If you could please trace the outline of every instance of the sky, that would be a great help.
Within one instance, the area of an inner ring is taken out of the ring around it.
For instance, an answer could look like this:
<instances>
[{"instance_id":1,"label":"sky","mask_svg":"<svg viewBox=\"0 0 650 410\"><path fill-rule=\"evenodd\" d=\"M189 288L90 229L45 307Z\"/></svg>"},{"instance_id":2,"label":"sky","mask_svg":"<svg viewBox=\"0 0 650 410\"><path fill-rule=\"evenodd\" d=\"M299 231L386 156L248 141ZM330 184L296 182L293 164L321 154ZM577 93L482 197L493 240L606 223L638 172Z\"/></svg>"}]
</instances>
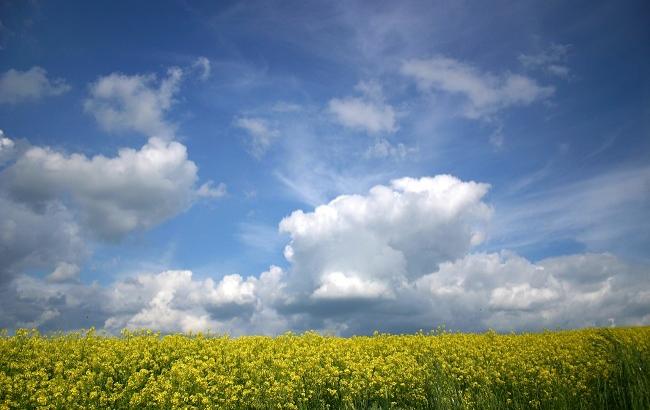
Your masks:
<instances>
[{"instance_id":1,"label":"sky","mask_svg":"<svg viewBox=\"0 0 650 410\"><path fill-rule=\"evenodd\" d=\"M114 334L125 328L147 328L164 332L198 332L270 335L311 330L342 335L429 330L441 326L458 331L531 331L598 326L650 325L650 8L645 1L544 1L438 2L274 1L244 2L2 1L0 11L0 328L34 327L46 332L94 327Z\"/></svg>"}]
</instances>

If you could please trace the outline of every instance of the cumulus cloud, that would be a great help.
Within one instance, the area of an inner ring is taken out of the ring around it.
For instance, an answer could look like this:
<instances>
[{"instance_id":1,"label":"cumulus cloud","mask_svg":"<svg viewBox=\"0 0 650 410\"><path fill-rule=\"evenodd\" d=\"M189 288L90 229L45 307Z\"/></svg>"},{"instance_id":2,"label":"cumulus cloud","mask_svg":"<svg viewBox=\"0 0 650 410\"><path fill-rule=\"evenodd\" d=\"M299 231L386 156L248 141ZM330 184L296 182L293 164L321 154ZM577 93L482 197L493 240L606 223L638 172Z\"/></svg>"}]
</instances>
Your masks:
<instances>
[{"instance_id":1,"label":"cumulus cloud","mask_svg":"<svg viewBox=\"0 0 650 410\"><path fill-rule=\"evenodd\" d=\"M110 331L118 331L123 328L146 328L169 332L212 331L238 334L259 331L270 333L281 332L288 326L272 307L282 291L283 270L273 266L258 277L244 278L237 274L225 276L216 282L213 278L196 279L191 271L181 270L172 270L155 273L145 273L116 281L106 286L84 285L78 282L66 280L43 280L20 274L7 286L0 288L0 292L10 297L0 299L0 326L5 327L34 325L46 329L71 329L93 326L102 327Z\"/></svg>"},{"instance_id":2,"label":"cumulus cloud","mask_svg":"<svg viewBox=\"0 0 650 410\"><path fill-rule=\"evenodd\" d=\"M469 254L458 260L441 264L438 271L420 278L416 283L416 289L429 297L431 305L440 308L433 316L433 320L453 323L464 329L492 327L503 330L539 329L557 327L603 326L609 324L611 318L620 324L645 323L650 312L648 288L649 283L640 270L625 264L611 254L580 254L547 259L534 263L512 252Z\"/></svg>"},{"instance_id":3,"label":"cumulus cloud","mask_svg":"<svg viewBox=\"0 0 650 410\"><path fill-rule=\"evenodd\" d=\"M421 90L442 92L462 97L465 102L462 112L464 116L473 119L489 118L501 110L514 106L525 106L537 101L550 97L554 92L554 88L550 86L541 86L534 79L521 75L507 72L499 75L487 72L483 72L472 66L451 58L443 57L435 57L430 59L414 59L405 61L402 65L401 70L402 74L413 79Z\"/></svg>"},{"instance_id":4,"label":"cumulus cloud","mask_svg":"<svg viewBox=\"0 0 650 410\"><path fill-rule=\"evenodd\" d=\"M374 331L408 332L445 325L453 330L540 330L545 328L643 324L650 324L650 279L648 266L630 264L609 253L584 253L531 261L511 251L477 252L475 247L485 239L485 226L493 211L484 201L489 185L473 182L465 182L446 174L434 177L402 178L373 188L365 195L342 195L310 212L296 211L282 220L279 228L291 238L284 252L290 267L285 271L275 266L258 276L227 275L219 279L196 278L192 272L180 270L146 273L121 279L105 287L74 282L18 276L0 290L0 325L35 324L45 329L95 324L115 332L123 327L159 329L165 332L211 330L216 332L277 334L286 330L315 329L349 335ZM66 326L61 324L66 316L72 319Z\"/></svg>"},{"instance_id":5,"label":"cumulus cloud","mask_svg":"<svg viewBox=\"0 0 650 410\"><path fill-rule=\"evenodd\" d=\"M251 117L240 117L235 119L234 124L237 127L244 130L250 138L248 145L250 153L259 160L267 152L276 138L280 135L279 131L272 128L267 121L261 118Z\"/></svg>"},{"instance_id":6,"label":"cumulus cloud","mask_svg":"<svg viewBox=\"0 0 650 410\"><path fill-rule=\"evenodd\" d=\"M94 325L115 332L123 328L148 328L168 332L210 331L237 334L254 333L275 334L289 330L314 329L349 334L369 333L376 329L394 332L408 332L445 325L454 330L477 331L493 328L502 331L593 326L650 324L650 295L647 270L625 263L613 255L588 253L551 258L532 262L512 252L504 251L497 253L471 253L452 261L441 262L432 272L390 288L377 280L363 279L354 273L333 272L327 275L307 295L297 292L286 273L276 266L256 277L228 275L219 280L194 278L192 271L168 271L125 278L104 287L73 282L48 282L21 275L0 291L11 296L0 299L0 326L32 325L47 329L66 329Z\"/></svg>"},{"instance_id":7,"label":"cumulus cloud","mask_svg":"<svg viewBox=\"0 0 650 410\"><path fill-rule=\"evenodd\" d=\"M14 104L27 101L35 101L48 96L56 96L66 93L71 88L64 79L59 78L55 79L48 79L46 70L38 66L35 66L26 71L20 71L12 69L0 74L0 104Z\"/></svg>"},{"instance_id":8,"label":"cumulus cloud","mask_svg":"<svg viewBox=\"0 0 650 410\"><path fill-rule=\"evenodd\" d=\"M4 192L0 192L0 284L6 282L25 269L30 268L36 268L49 269L61 261L78 262L88 255L88 249L83 236L82 229L74 218L74 213L58 201L49 202L37 208L24 203L15 201L6 197Z\"/></svg>"},{"instance_id":9,"label":"cumulus cloud","mask_svg":"<svg viewBox=\"0 0 650 410\"><path fill-rule=\"evenodd\" d=\"M355 87L363 96L357 97L334 98L329 101L328 106L329 111L341 125L352 129L365 131L371 134L386 133L391 133L397 130L396 118L397 116L392 106L385 102L381 88L377 83L371 82L361 82Z\"/></svg>"},{"instance_id":10,"label":"cumulus cloud","mask_svg":"<svg viewBox=\"0 0 650 410\"><path fill-rule=\"evenodd\" d=\"M215 194L208 186L204 186L202 191L194 189L197 179L197 166L187 158L187 148L180 143L167 141L157 138L152 138L139 150L123 147L115 158L98 155L90 157L80 154L66 154L47 147L32 146L0 175L4 187L13 200L38 208L57 201L65 202L68 197L80 213L83 224L89 231L103 239L117 239L136 229L148 229L186 209L198 195Z\"/></svg>"},{"instance_id":11,"label":"cumulus cloud","mask_svg":"<svg viewBox=\"0 0 650 410\"><path fill-rule=\"evenodd\" d=\"M50 270L49 282L63 282L75 279L83 262L91 252L95 241L118 241L133 231L149 229L184 211L199 198L217 198L225 195L226 187L222 184L215 186L210 180L197 188L197 167L187 156L186 147L180 143L151 137L141 149L122 148L114 157L99 155L90 157L77 153L69 154L48 147L28 146L11 156L11 161L0 173L0 283L6 282L27 269ZM3 149L13 146L3 142Z\"/></svg>"},{"instance_id":12,"label":"cumulus cloud","mask_svg":"<svg viewBox=\"0 0 650 410\"><path fill-rule=\"evenodd\" d=\"M162 138L172 138L177 127L164 117L174 103L174 96L178 92L183 73L179 67L172 67L167 72L167 76L159 81L154 74L140 75L127 75L119 73L114 73L100 78L90 86L90 97L84 101L84 110L93 115L103 129L109 132L119 132L134 131L150 136L154 136Z\"/></svg>"},{"instance_id":13,"label":"cumulus cloud","mask_svg":"<svg viewBox=\"0 0 650 410\"><path fill-rule=\"evenodd\" d=\"M472 182L463 182L451 176L442 175L431 178L393 180L390 186L377 185L366 195L341 195L327 204L319 206L312 212L295 211L280 222L280 231L289 233L291 240L285 249L285 255L292 264L291 285L307 293L321 286L321 293L344 295L348 293L330 285L332 279L345 277L349 284L346 289L354 289L363 283L372 283L375 290L400 286L404 282L427 273L440 262L462 256L483 236L483 226L489 217L492 209L480 200L487 193L488 185Z\"/></svg>"}]
</instances>

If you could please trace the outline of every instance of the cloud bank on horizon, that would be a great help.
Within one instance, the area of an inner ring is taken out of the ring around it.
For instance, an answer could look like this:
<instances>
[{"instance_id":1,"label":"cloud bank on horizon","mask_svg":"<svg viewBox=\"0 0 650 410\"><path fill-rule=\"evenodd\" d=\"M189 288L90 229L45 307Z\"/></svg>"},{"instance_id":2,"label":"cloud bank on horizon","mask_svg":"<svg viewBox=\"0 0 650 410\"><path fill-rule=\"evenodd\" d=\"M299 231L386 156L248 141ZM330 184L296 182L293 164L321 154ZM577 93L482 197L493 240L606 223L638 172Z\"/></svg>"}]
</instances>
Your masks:
<instances>
[{"instance_id":1,"label":"cloud bank on horizon","mask_svg":"<svg viewBox=\"0 0 650 410\"><path fill-rule=\"evenodd\" d=\"M647 75L617 60L622 54L642 68L650 63L643 46L628 40L650 33L634 4L597 6L579 27L572 21L558 21L554 34L537 25L516 25L516 21L541 21L544 14L570 13L571 6L555 5L542 12L518 5L493 15L466 8L405 2L368 5L353 3L272 7L255 3L201 9L171 2L157 12L137 8L128 19L146 16L153 22L151 37L134 39L103 24L124 17L109 4L96 6L104 18L91 28L79 24L81 17L52 6L6 5L1 26L10 34L0 50L0 147L0 328L37 327L43 330L149 328L167 332L209 331L239 334L316 330L347 335L380 331L409 332L443 325L456 330L533 330L595 326L650 324L650 183ZM42 45L63 34L50 24L61 19L84 36L60 38L73 50L65 64ZM171 15L178 19L179 35L171 39L162 22ZM587 47L583 36L589 36L600 51ZM615 17L625 16L630 23L620 28Z\"/></svg>"}]
</instances>

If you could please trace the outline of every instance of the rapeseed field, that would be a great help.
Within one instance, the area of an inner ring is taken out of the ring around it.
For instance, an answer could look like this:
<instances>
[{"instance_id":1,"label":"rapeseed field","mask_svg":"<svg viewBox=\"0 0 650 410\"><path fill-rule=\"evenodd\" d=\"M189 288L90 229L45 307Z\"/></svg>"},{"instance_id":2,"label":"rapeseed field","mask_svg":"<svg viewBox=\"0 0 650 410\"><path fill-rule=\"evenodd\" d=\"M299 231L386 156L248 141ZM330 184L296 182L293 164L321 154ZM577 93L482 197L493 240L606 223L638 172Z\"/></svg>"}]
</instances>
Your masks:
<instances>
[{"instance_id":1,"label":"rapeseed field","mask_svg":"<svg viewBox=\"0 0 650 410\"><path fill-rule=\"evenodd\" d=\"M20 330L10 336L5 332L0 337L0 408L41 408L72 409L105 408L316 409L364 409L369 408L418 409L650 409L650 327L593 329L525 334L465 334L440 331L429 334L399 335L380 334L364 337L341 338L309 332L299 335L289 333L275 337L249 336L236 338L205 335L160 335L149 331L123 332L121 338L99 335L93 331L45 336L33 330Z\"/></svg>"}]
</instances>

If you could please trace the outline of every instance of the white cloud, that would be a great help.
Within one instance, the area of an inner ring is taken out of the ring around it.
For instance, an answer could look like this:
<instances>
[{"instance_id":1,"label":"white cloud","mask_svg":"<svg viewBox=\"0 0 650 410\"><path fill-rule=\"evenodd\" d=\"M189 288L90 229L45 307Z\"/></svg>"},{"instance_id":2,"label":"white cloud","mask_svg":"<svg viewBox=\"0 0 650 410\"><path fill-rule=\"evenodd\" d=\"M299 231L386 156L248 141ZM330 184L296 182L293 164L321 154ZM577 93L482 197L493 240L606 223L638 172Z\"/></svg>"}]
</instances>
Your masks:
<instances>
[{"instance_id":1,"label":"white cloud","mask_svg":"<svg viewBox=\"0 0 650 410\"><path fill-rule=\"evenodd\" d=\"M218 280L195 278L191 271L167 271L124 278L104 287L95 284L87 286L74 281L54 282L19 276L0 292L13 292L14 297L0 297L0 324L33 323L48 328L85 324L82 312L91 312L95 322L113 331L126 327L145 327L166 331L194 331L211 329L216 332L276 334L283 331L312 329L350 334L368 333L376 329L395 332L410 332L443 324L454 330L534 330L608 325L612 321L621 325L650 323L650 267L632 265L609 253L586 253L550 258L535 262L509 251L495 253L471 252L485 237L485 226L493 211L483 200L489 185L462 181L447 174L434 177L396 179L386 186L376 186L365 195L342 195L310 212L296 211L281 221L280 230L291 235L284 254L290 265L286 272L275 266L255 278L229 274Z\"/></svg>"},{"instance_id":2,"label":"white cloud","mask_svg":"<svg viewBox=\"0 0 650 410\"><path fill-rule=\"evenodd\" d=\"M8 280L26 268L42 268L49 269L60 261L77 262L87 256L88 250L82 234L82 229L75 220L73 212L58 202L49 202L37 208L24 203L14 201L6 197L5 193L0 191L0 284Z\"/></svg>"},{"instance_id":3,"label":"white cloud","mask_svg":"<svg viewBox=\"0 0 650 410\"><path fill-rule=\"evenodd\" d=\"M44 97L61 95L70 90L71 87L62 79L48 79L46 70L37 66L35 66L26 71L20 71L12 69L0 74L0 104L5 103L14 104L26 101L33 101L38 100Z\"/></svg>"},{"instance_id":4,"label":"white cloud","mask_svg":"<svg viewBox=\"0 0 650 410\"><path fill-rule=\"evenodd\" d=\"M550 86L541 86L534 79L524 76L507 72L500 75L480 71L472 66L450 58L442 57L437 57L426 60L416 59L405 61L402 65L401 70L402 74L415 80L419 88L426 91L438 91L461 96L465 101L462 112L464 116L474 119L487 118L506 108L514 106L524 106L549 97L554 93L554 88Z\"/></svg>"},{"instance_id":5,"label":"white cloud","mask_svg":"<svg viewBox=\"0 0 650 410\"><path fill-rule=\"evenodd\" d=\"M335 98L330 100L328 104L328 109L335 117L340 124L351 129L362 130L371 134L386 133L391 133L397 130L396 118L397 116L392 106L386 103L383 94L381 87L377 82L361 82L354 88L361 93L364 97L357 97Z\"/></svg>"},{"instance_id":6,"label":"white cloud","mask_svg":"<svg viewBox=\"0 0 650 410\"><path fill-rule=\"evenodd\" d=\"M547 67L547 70L551 73L555 75L563 78L567 78L569 75L569 68L565 66L553 64L552 64Z\"/></svg>"},{"instance_id":7,"label":"white cloud","mask_svg":"<svg viewBox=\"0 0 650 410\"><path fill-rule=\"evenodd\" d=\"M193 68L200 71L199 76L200 81L206 81L210 77L211 71L211 65L210 60L205 57L201 56L195 60L192 66Z\"/></svg>"},{"instance_id":8,"label":"white cloud","mask_svg":"<svg viewBox=\"0 0 650 410\"><path fill-rule=\"evenodd\" d=\"M234 124L237 127L245 130L250 137L249 146L250 153L255 157L259 159L268 151L275 139L279 136L279 132L271 127L266 120L260 118L248 117L242 117L235 119Z\"/></svg>"},{"instance_id":9,"label":"white cloud","mask_svg":"<svg viewBox=\"0 0 650 410\"><path fill-rule=\"evenodd\" d=\"M368 148L364 154L364 158L377 158L381 159L386 158L390 158L398 160L402 160L409 156L416 154L419 149L412 147L407 147L404 143L393 144L383 138L381 138Z\"/></svg>"},{"instance_id":10,"label":"white cloud","mask_svg":"<svg viewBox=\"0 0 650 410\"><path fill-rule=\"evenodd\" d=\"M191 271L168 271L125 278L104 287L73 282L48 282L21 275L11 282L12 298L0 298L0 326L31 323L46 329L68 329L94 324L115 332L123 328L149 328L166 332L211 331L215 332L276 334L288 330L316 329L342 332L346 334L369 333L376 329L393 332L432 328L442 324L453 330L482 330L493 328L500 331L605 326L613 321L620 325L647 324L650 316L650 295L647 269L632 266L609 254L579 254L546 259L535 263L513 253L505 251L498 253L475 253L442 263L430 273L395 286L378 279L364 279L355 273L331 272L306 293L295 286L296 277L287 277L280 268L274 267L257 277L226 276L219 280L195 278Z\"/></svg>"},{"instance_id":11,"label":"white cloud","mask_svg":"<svg viewBox=\"0 0 650 410\"><path fill-rule=\"evenodd\" d=\"M617 170L593 176L589 178L559 185L543 190L496 204L497 214L492 226L492 241L495 246L513 248L541 243L551 240L561 240L572 239L587 245L589 249L602 249L605 245L610 249L620 246L617 250L621 251L634 247L646 248L650 239L647 235L638 232L650 232L650 223L646 217L650 196L650 167L640 167ZM541 177L547 171L541 169ZM516 183L513 189L520 188ZM532 179L540 177L533 174ZM644 225L648 229L641 229Z\"/></svg>"},{"instance_id":12,"label":"white cloud","mask_svg":"<svg viewBox=\"0 0 650 410\"><path fill-rule=\"evenodd\" d=\"M227 195L227 187L224 183L220 183L215 187L213 181L208 181L200 186L196 193L199 197L208 198L219 198L223 197Z\"/></svg>"},{"instance_id":13,"label":"white cloud","mask_svg":"<svg viewBox=\"0 0 650 410\"><path fill-rule=\"evenodd\" d=\"M63 282L72 280L77 279L80 269L77 265L65 262L60 262L57 266L55 270L49 275L47 277L48 280L54 282Z\"/></svg>"},{"instance_id":14,"label":"white cloud","mask_svg":"<svg viewBox=\"0 0 650 410\"><path fill-rule=\"evenodd\" d=\"M0 166L6 162L14 156L15 152L15 142L9 138L4 136L4 132L0 129Z\"/></svg>"},{"instance_id":15,"label":"white cloud","mask_svg":"<svg viewBox=\"0 0 650 410\"><path fill-rule=\"evenodd\" d=\"M312 293L312 297L316 299L354 299L358 298L363 299L367 298L372 299L389 296L389 289L383 283L370 281L361 279L355 274L346 274L342 272L330 272L322 277L320 286Z\"/></svg>"},{"instance_id":16,"label":"white cloud","mask_svg":"<svg viewBox=\"0 0 650 410\"><path fill-rule=\"evenodd\" d=\"M109 315L104 325L109 329L119 329L124 327L157 329L165 332L184 331L210 331L240 333L251 330L251 324L264 319L265 315L274 313L269 311L271 303L280 291L279 280L283 275L281 269L274 267L258 277L243 278L239 275L227 275L217 282L210 278L199 280L194 279L191 271L167 271L155 274L145 274L113 284L113 290L107 294L106 304Z\"/></svg>"},{"instance_id":17,"label":"white cloud","mask_svg":"<svg viewBox=\"0 0 650 410\"><path fill-rule=\"evenodd\" d=\"M513 253L502 252L498 254L470 254L456 261L443 263L438 271L423 277L416 282L417 289L430 295L430 305L443 308L436 314L436 320L448 323L456 323L465 328L484 328L491 327L503 330L560 327L606 326L612 317L619 323L642 323L643 318L648 312L648 307L640 304L650 300L647 293L649 284L642 271L623 263L611 254L580 254L548 259L533 263Z\"/></svg>"},{"instance_id":18,"label":"white cloud","mask_svg":"<svg viewBox=\"0 0 650 410\"><path fill-rule=\"evenodd\" d=\"M129 75L114 73L100 78L90 86L90 96L84 103L84 110L93 115L103 129L109 132L116 132L135 131L146 135L169 139L173 137L176 126L165 119L165 115L175 102L174 96L178 91L183 74L182 70L176 66L168 70L166 77L158 82L155 75Z\"/></svg>"},{"instance_id":19,"label":"white cloud","mask_svg":"<svg viewBox=\"0 0 650 410\"><path fill-rule=\"evenodd\" d=\"M197 191L195 187L197 180L197 166L187 158L187 148L180 143L151 138L140 150L124 148L114 157L99 155L89 157L79 154L65 154L46 147L31 147L0 175L8 194L16 201L34 206L51 203L64 203L78 210L84 228L103 239L118 239L136 229L148 229L187 209L198 196L219 193L207 185Z\"/></svg>"},{"instance_id":20,"label":"white cloud","mask_svg":"<svg viewBox=\"0 0 650 410\"><path fill-rule=\"evenodd\" d=\"M361 281L382 283L386 286L396 286L408 279L420 276L429 272L440 262L458 257L466 253L472 246L472 238L479 234L491 212L490 208L480 200L488 189L488 185L471 182L463 182L451 176L441 175L436 177L416 179L404 178L392 181L390 186L374 186L366 196L356 195L342 195L325 205L319 206L312 212L295 211L280 222L280 231L290 233L291 240L284 253L292 264L292 284L309 291L327 283L327 278L335 272L352 274Z\"/></svg>"},{"instance_id":21,"label":"white cloud","mask_svg":"<svg viewBox=\"0 0 650 410\"><path fill-rule=\"evenodd\" d=\"M570 70L566 65L568 55L571 45L556 44L552 44L549 48L537 54L528 55L526 54L522 54L518 57L520 62L525 68L532 69L539 69L544 70L549 73L562 78L568 78Z\"/></svg>"}]
</instances>

